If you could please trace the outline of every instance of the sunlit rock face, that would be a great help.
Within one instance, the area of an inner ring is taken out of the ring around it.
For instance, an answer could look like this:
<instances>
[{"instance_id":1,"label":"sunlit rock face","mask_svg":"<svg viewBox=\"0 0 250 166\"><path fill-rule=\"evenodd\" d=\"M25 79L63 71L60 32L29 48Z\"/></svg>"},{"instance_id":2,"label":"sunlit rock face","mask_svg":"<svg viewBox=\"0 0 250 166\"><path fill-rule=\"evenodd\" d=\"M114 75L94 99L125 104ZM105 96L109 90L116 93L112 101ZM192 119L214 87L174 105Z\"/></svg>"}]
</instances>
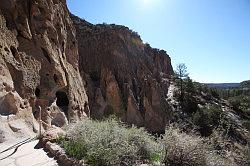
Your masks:
<instances>
[{"instance_id":1,"label":"sunlit rock face","mask_svg":"<svg viewBox=\"0 0 250 166\"><path fill-rule=\"evenodd\" d=\"M74 121L87 116L89 111L88 106L88 98L85 92L84 85L78 69L78 50L77 41L75 37L75 29L72 23L66 4L66 0L1 0L0 7L0 93L0 110L1 120L8 122L20 118L25 118L24 122L31 130L35 122L34 117L38 119L38 111L37 107L41 105L42 111L42 119L50 126L52 121L53 125L58 123L54 119L59 119L59 125L65 124L69 121Z\"/></svg>"},{"instance_id":2,"label":"sunlit rock face","mask_svg":"<svg viewBox=\"0 0 250 166\"><path fill-rule=\"evenodd\" d=\"M165 99L168 91L169 83L169 79L173 73L170 57L165 51L151 48L148 44L144 44L137 33L133 32L126 27L115 25L93 25L72 15L72 19L76 28L79 52L79 67L82 77L86 78L87 93L90 101L91 117L100 119L111 114L116 114L124 121L128 123L146 127L150 132L160 132L164 131L165 126L168 122L171 110Z\"/></svg>"}]
</instances>

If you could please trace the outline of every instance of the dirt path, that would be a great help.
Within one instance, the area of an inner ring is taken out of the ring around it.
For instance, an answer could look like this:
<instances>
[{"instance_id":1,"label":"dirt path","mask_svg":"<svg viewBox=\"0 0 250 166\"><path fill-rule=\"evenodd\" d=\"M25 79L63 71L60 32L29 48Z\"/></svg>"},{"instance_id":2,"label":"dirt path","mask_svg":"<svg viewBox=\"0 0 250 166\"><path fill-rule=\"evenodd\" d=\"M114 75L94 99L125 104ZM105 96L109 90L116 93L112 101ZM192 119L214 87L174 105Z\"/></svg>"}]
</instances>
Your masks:
<instances>
[{"instance_id":1,"label":"dirt path","mask_svg":"<svg viewBox=\"0 0 250 166\"><path fill-rule=\"evenodd\" d=\"M38 140L34 140L30 142L23 145L22 145L16 149L14 148L0 154L0 166L58 166L58 163L52 158L48 157L47 153L42 149L35 149L36 144L37 146ZM15 142L11 143L6 143L0 144L0 151L2 151L8 148L17 143L18 142ZM20 142L22 141L17 141Z\"/></svg>"}]
</instances>

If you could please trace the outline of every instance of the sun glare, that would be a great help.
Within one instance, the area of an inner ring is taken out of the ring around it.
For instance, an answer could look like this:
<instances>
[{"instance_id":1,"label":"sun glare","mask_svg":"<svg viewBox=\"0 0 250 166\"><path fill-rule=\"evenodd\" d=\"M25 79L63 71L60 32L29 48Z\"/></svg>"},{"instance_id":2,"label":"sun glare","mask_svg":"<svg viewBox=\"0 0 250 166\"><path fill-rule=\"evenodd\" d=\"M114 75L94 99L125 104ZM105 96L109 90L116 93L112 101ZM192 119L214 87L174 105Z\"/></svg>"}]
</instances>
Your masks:
<instances>
[{"instance_id":1,"label":"sun glare","mask_svg":"<svg viewBox=\"0 0 250 166\"><path fill-rule=\"evenodd\" d=\"M148 8L152 9L159 5L161 1L162 0L137 0L137 1L142 9L150 9Z\"/></svg>"},{"instance_id":2,"label":"sun glare","mask_svg":"<svg viewBox=\"0 0 250 166\"><path fill-rule=\"evenodd\" d=\"M151 0L141 0L144 5L147 5L151 3L153 1Z\"/></svg>"}]
</instances>

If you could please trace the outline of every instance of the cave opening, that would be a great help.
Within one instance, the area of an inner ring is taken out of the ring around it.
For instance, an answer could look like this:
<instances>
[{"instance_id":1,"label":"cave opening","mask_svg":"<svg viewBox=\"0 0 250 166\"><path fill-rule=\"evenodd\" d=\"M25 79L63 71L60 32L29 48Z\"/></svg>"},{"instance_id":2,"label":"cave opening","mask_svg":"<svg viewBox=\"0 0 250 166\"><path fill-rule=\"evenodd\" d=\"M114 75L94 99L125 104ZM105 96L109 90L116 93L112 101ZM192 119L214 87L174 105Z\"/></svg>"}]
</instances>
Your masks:
<instances>
[{"instance_id":1,"label":"cave opening","mask_svg":"<svg viewBox=\"0 0 250 166\"><path fill-rule=\"evenodd\" d=\"M36 97L40 97L40 93L41 93L39 88L36 88L35 91L35 95Z\"/></svg>"},{"instance_id":2,"label":"cave opening","mask_svg":"<svg viewBox=\"0 0 250 166\"><path fill-rule=\"evenodd\" d=\"M66 93L62 91L57 91L56 94L56 99L57 97L56 103L58 107L62 109L62 110L65 114L65 115L68 119L68 111L69 101L68 97Z\"/></svg>"}]
</instances>

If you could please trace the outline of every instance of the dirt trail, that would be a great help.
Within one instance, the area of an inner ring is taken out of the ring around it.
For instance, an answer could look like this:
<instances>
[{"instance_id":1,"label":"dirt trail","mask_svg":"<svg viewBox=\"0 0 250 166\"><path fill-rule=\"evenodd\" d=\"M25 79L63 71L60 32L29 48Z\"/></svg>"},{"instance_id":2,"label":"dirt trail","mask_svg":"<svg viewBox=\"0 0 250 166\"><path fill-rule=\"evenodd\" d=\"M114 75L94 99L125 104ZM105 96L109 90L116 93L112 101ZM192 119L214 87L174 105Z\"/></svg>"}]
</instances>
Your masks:
<instances>
[{"instance_id":1,"label":"dirt trail","mask_svg":"<svg viewBox=\"0 0 250 166\"><path fill-rule=\"evenodd\" d=\"M14 148L0 154L0 166L58 166L58 164L55 159L48 157L47 153L42 149L35 149L35 147L38 143L38 140L34 140L32 141L22 145L16 149ZM4 143L0 144L0 151L2 151L8 148L21 141L15 141L17 142L8 143Z\"/></svg>"}]
</instances>

